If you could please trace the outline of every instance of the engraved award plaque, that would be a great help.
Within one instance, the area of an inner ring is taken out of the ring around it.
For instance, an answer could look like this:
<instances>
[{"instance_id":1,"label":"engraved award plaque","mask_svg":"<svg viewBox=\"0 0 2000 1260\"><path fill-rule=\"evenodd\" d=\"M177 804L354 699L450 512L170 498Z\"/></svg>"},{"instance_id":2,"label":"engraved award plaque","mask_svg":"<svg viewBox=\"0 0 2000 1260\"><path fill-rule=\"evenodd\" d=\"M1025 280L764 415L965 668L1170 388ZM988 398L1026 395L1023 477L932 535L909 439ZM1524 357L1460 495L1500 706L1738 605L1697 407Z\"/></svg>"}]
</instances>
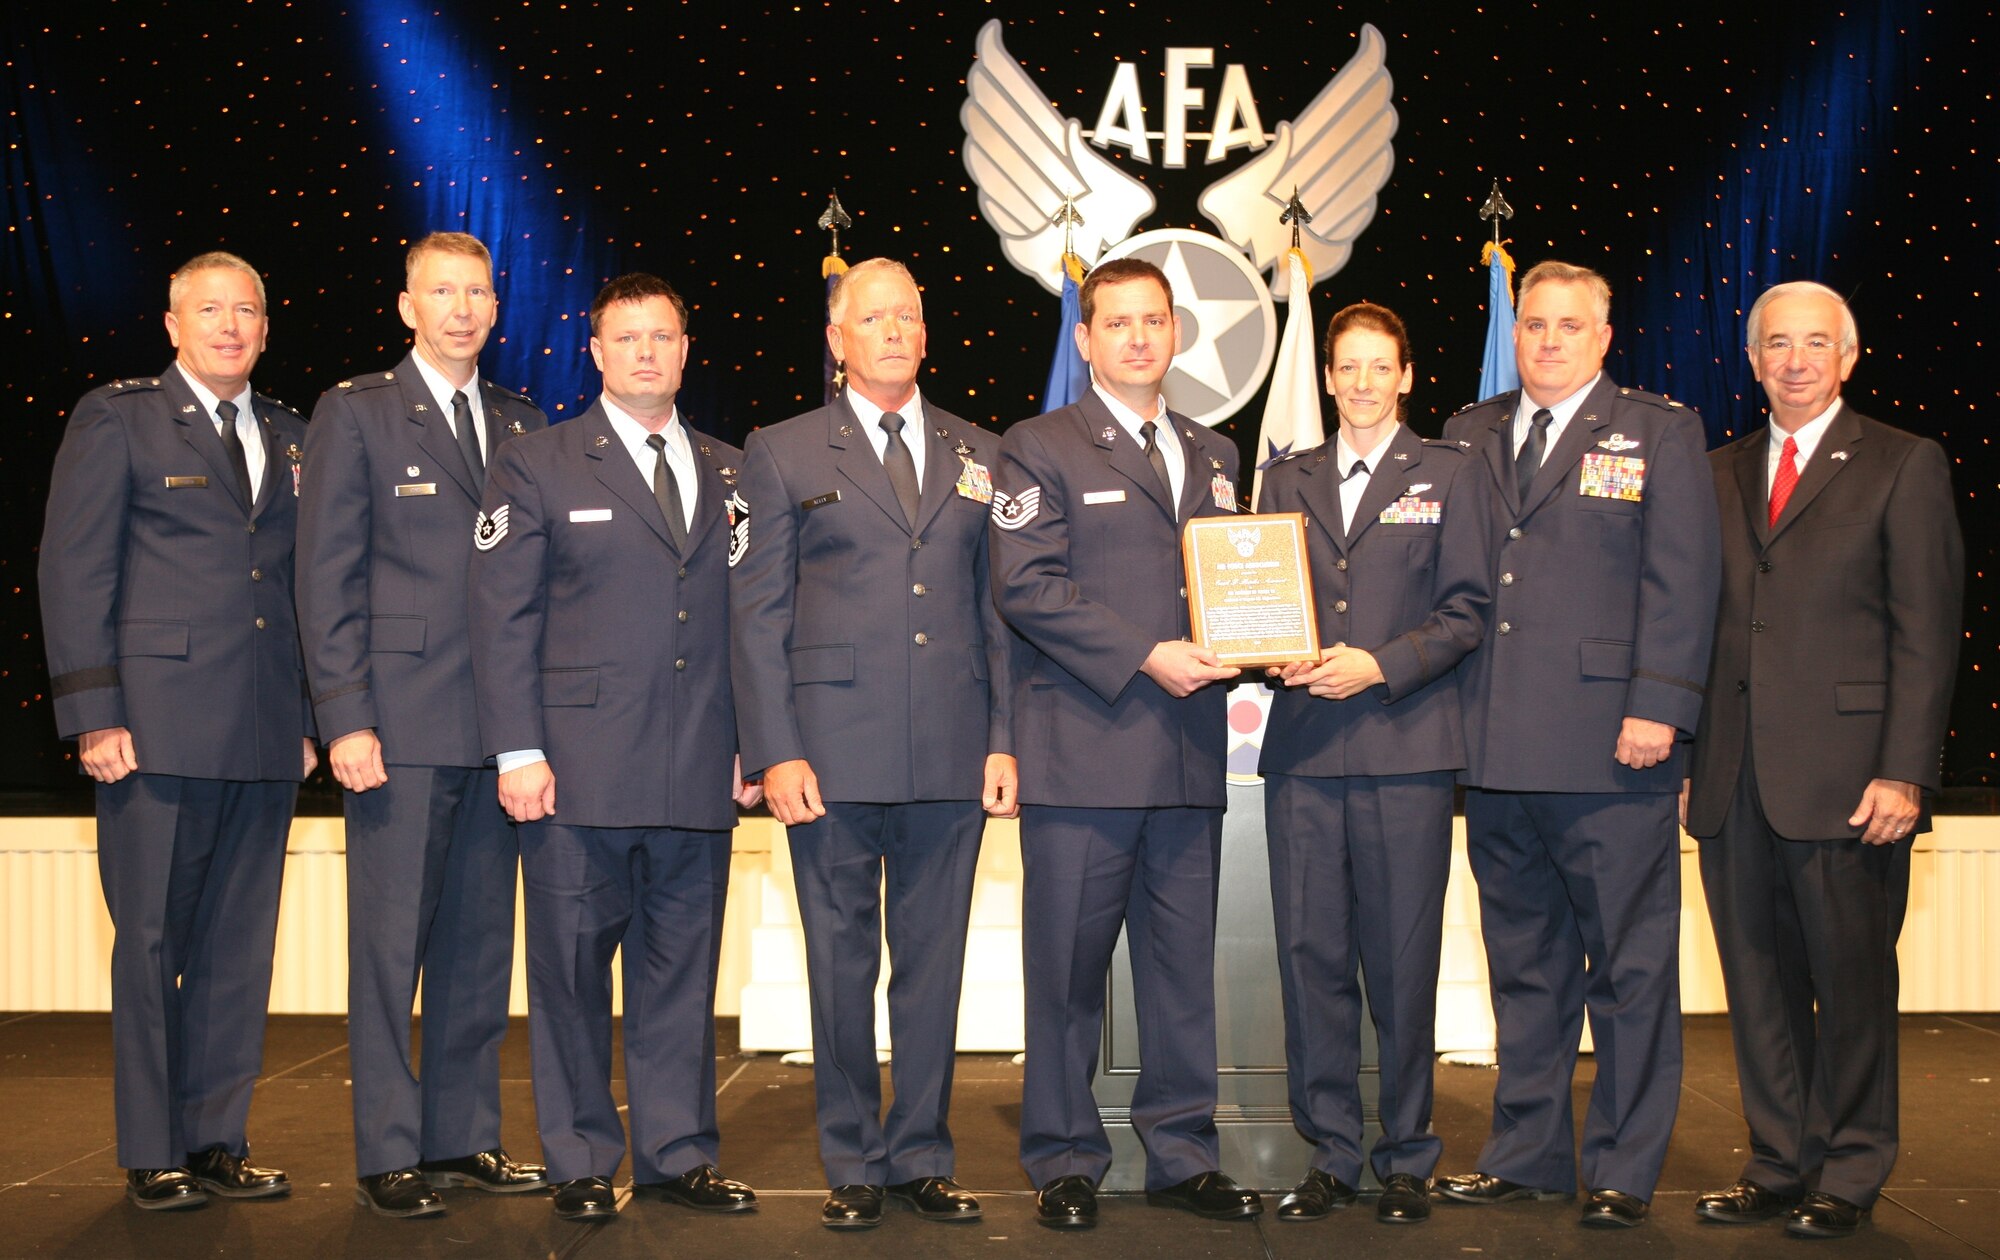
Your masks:
<instances>
[{"instance_id":1,"label":"engraved award plaque","mask_svg":"<svg viewBox=\"0 0 2000 1260\"><path fill-rule=\"evenodd\" d=\"M1189 522L1184 531L1183 549L1194 641L1214 651L1224 665L1259 666L1318 660L1319 652L1303 513L1199 517Z\"/></svg>"}]
</instances>

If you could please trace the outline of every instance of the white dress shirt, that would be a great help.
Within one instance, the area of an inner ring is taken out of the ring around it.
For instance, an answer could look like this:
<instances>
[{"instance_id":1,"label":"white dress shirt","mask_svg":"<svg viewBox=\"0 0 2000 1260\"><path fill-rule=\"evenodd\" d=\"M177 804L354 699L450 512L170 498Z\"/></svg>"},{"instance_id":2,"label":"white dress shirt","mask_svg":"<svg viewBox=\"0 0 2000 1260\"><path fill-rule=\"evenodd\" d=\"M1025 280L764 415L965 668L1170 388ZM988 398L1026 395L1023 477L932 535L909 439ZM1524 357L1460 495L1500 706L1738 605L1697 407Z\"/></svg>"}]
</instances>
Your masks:
<instances>
[{"instance_id":1,"label":"white dress shirt","mask_svg":"<svg viewBox=\"0 0 2000 1260\"><path fill-rule=\"evenodd\" d=\"M1837 396L1835 401L1821 414L1789 434L1780 429L1774 418L1770 423L1770 438L1767 444L1767 500L1779 467L1785 441L1788 436L1796 443L1795 471L1802 472L1841 406Z\"/></svg>"},{"instance_id":2,"label":"white dress shirt","mask_svg":"<svg viewBox=\"0 0 2000 1260\"><path fill-rule=\"evenodd\" d=\"M1601 378L1601 372L1566 398L1547 408L1553 417L1548 427L1544 455L1545 462L1569 421L1580 408L1583 401ZM1533 427L1532 418L1535 412L1544 408L1531 401L1525 389L1520 393L1513 428L1513 451L1517 457L1524 446Z\"/></svg>"},{"instance_id":3,"label":"white dress shirt","mask_svg":"<svg viewBox=\"0 0 2000 1260\"><path fill-rule=\"evenodd\" d=\"M1169 479L1173 503L1177 515L1184 488L1186 460L1178 436L1172 431L1163 396L1157 399L1154 414L1150 416L1142 416L1115 398L1094 382L1093 391L1104 402L1119 425L1143 448L1145 444L1141 431L1142 425L1149 420L1157 424L1157 445L1163 456Z\"/></svg>"},{"instance_id":4,"label":"white dress shirt","mask_svg":"<svg viewBox=\"0 0 2000 1260\"><path fill-rule=\"evenodd\" d=\"M235 428L245 452L253 504L260 494L267 457L261 425L253 410L253 390L247 385L232 401L237 409ZM188 371L176 364L176 368L200 401L217 435L221 436L223 423L217 411L218 404L223 401Z\"/></svg>"},{"instance_id":5,"label":"white dress shirt","mask_svg":"<svg viewBox=\"0 0 2000 1260\"><path fill-rule=\"evenodd\" d=\"M918 486L921 491L926 463L926 443L923 439L925 424L920 392L914 392L909 403L897 409L896 413L902 417L905 423L902 433L905 446L909 448L915 468ZM850 387L846 390L848 402L879 460L885 457L888 434L879 423L885 411Z\"/></svg>"},{"instance_id":6,"label":"white dress shirt","mask_svg":"<svg viewBox=\"0 0 2000 1260\"><path fill-rule=\"evenodd\" d=\"M419 353L413 353L412 358L454 437L458 437L452 398L462 388L454 385ZM487 447L487 433L477 372L461 390L466 396L483 465L491 463L491 453Z\"/></svg>"},{"instance_id":7,"label":"white dress shirt","mask_svg":"<svg viewBox=\"0 0 2000 1260\"><path fill-rule=\"evenodd\" d=\"M1387 432L1367 456L1358 456L1347 443L1344 434L1337 436L1335 457L1342 480L1339 489L1344 534L1352 534L1354 517L1360 500L1389 448L1401 423L1391 421ZM1358 459L1364 466L1362 471L1349 475Z\"/></svg>"}]
</instances>

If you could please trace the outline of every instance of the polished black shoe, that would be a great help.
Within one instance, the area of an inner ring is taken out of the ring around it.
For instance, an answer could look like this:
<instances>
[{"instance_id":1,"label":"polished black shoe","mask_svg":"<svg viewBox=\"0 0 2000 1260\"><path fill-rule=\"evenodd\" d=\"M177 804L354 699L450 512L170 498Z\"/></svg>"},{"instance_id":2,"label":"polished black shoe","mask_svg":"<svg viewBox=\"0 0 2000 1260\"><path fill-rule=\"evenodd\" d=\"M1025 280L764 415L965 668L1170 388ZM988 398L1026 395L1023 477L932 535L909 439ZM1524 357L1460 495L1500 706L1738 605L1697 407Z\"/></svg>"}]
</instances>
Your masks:
<instances>
[{"instance_id":1,"label":"polished black shoe","mask_svg":"<svg viewBox=\"0 0 2000 1260\"><path fill-rule=\"evenodd\" d=\"M1578 1220L1580 1225L1591 1228L1629 1228L1639 1226L1646 1218L1649 1209L1647 1201L1623 1192L1607 1189L1592 1190Z\"/></svg>"},{"instance_id":2,"label":"polished black shoe","mask_svg":"<svg viewBox=\"0 0 2000 1260\"><path fill-rule=\"evenodd\" d=\"M1522 1199L1572 1199L1573 1192L1550 1190L1514 1182L1477 1172L1446 1177L1437 1182L1437 1188L1447 1197L1455 1201L1474 1204L1493 1204Z\"/></svg>"},{"instance_id":3,"label":"polished black shoe","mask_svg":"<svg viewBox=\"0 0 2000 1260\"><path fill-rule=\"evenodd\" d=\"M1059 1229L1087 1229L1095 1226L1097 1218L1096 1188L1088 1177L1078 1174L1055 1177L1038 1189L1036 1205L1038 1225Z\"/></svg>"},{"instance_id":4,"label":"polished black shoe","mask_svg":"<svg viewBox=\"0 0 2000 1260\"><path fill-rule=\"evenodd\" d=\"M1431 1213L1430 1181L1407 1173L1392 1173L1383 1182L1383 1192L1376 1206L1376 1220L1387 1223L1415 1223L1428 1219Z\"/></svg>"},{"instance_id":5,"label":"polished black shoe","mask_svg":"<svg viewBox=\"0 0 2000 1260\"><path fill-rule=\"evenodd\" d=\"M831 1229L861 1229L872 1228L880 1224L885 1190L882 1186L863 1184L849 1184L831 1188L822 1206L821 1225Z\"/></svg>"},{"instance_id":6,"label":"polished black shoe","mask_svg":"<svg viewBox=\"0 0 2000 1260\"><path fill-rule=\"evenodd\" d=\"M981 1218L982 1210L979 1200L949 1177L927 1177L887 1187L888 1194L908 1203L922 1219L948 1222L975 1221Z\"/></svg>"},{"instance_id":7,"label":"polished black shoe","mask_svg":"<svg viewBox=\"0 0 2000 1260\"><path fill-rule=\"evenodd\" d=\"M410 1218L439 1215L447 1211L444 1199L419 1169L410 1168L362 1177L357 1180L356 1200L378 1215L395 1218Z\"/></svg>"},{"instance_id":8,"label":"polished black shoe","mask_svg":"<svg viewBox=\"0 0 2000 1260\"><path fill-rule=\"evenodd\" d=\"M614 1220L618 1214L615 1193L608 1179L603 1177L587 1177L558 1183L553 1188L553 1211L560 1220L586 1222Z\"/></svg>"},{"instance_id":9,"label":"polished black shoe","mask_svg":"<svg viewBox=\"0 0 2000 1260\"><path fill-rule=\"evenodd\" d=\"M1786 1233L1800 1237L1830 1239L1846 1238L1853 1235L1868 1212L1866 1208L1833 1195L1812 1190L1790 1212L1785 1227Z\"/></svg>"},{"instance_id":10,"label":"polished black shoe","mask_svg":"<svg viewBox=\"0 0 2000 1260\"><path fill-rule=\"evenodd\" d=\"M545 1189L548 1185L545 1166L539 1164L514 1161L501 1147L456 1159L425 1161L417 1168L433 1186L450 1188L464 1186L492 1193L517 1193Z\"/></svg>"},{"instance_id":11,"label":"polished black shoe","mask_svg":"<svg viewBox=\"0 0 2000 1260\"><path fill-rule=\"evenodd\" d=\"M1145 1199L1150 1206L1175 1207L1209 1219L1246 1219L1262 1214L1262 1201L1257 1191L1239 1187L1226 1174L1211 1170L1160 1190L1147 1190Z\"/></svg>"},{"instance_id":12,"label":"polished black shoe","mask_svg":"<svg viewBox=\"0 0 2000 1260\"><path fill-rule=\"evenodd\" d=\"M1694 1211L1703 1220L1724 1223L1749 1223L1770 1219L1789 1208L1796 1200L1746 1179L1740 1179L1727 1189L1698 1195Z\"/></svg>"},{"instance_id":13,"label":"polished black shoe","mask_svg":"<svg viewBox=\"0 0 2000 1260\"><path fill-rule=\"evenodd\" d=\"M189 1156L187 1171L209 1192L228 1198L260 1198L287 1195L291 1189L286 1173L280 1170L256 1167L220 1148L211 1148Z\"/></svg>"},{"instance_id":14,"label":"polished black shoe","mask_svg":"<svg viewBox=\"0 0 2000 1260\"><path fill-rule=\"evenodd\" d=\"M634 1192L656 1197L698 1210L721 1213L755 1210L757 1203L756 1192L747 1184L722 1177L714 1165L700 1165L667 1182L634 1183Z\"/></svg>"},{"instance_id":15,"label":"polished black shoe","mask_svg":"<svg viewBox=\"0 0 2000 1260\"><path fill-rule=\"evenodd\" d=\"M1276 1218L1281 1221L1306 1221L1322 1219L1334 1210L1346 1207L1355 1201L1357 1193L1354 1187L1314 1167L1308 1170L1303 1179L1283 1197L1275 1211Z\"/></svg>"},{"instance_id":16,"label":"polished black shoe","mask_svg":"<svg viewBox=\"0 0 2000 1260\"><path fill-rule=\"evenodd\" d=\"M207 1204L208 1198L201 1185L186 1168L128 1170L125 1193L128 1200L141 1209L166 1211L198 1208Z\"/></svg>"}]
</instances>

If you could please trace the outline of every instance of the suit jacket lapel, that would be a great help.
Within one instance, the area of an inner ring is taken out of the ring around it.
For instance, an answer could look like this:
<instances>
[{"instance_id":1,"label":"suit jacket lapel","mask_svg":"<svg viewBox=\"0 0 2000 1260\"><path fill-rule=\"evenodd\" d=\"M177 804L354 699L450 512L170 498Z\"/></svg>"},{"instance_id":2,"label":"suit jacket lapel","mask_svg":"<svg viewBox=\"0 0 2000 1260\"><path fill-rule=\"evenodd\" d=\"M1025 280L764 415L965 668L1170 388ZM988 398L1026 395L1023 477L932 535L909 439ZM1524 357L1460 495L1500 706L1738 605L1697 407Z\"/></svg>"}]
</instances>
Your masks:
<instances>
[{"instance_id":1,"label":"suit jacket lapel","mask_svg":"<svg viewBox=\"0 0 2000 1260\"><path fill-rule=\"evenodd\" d=\"M584 431L590 438L585 447L586 456L596 462L596 475L599 481L622 500L671 550L672 546L658 502L623 442L613 428L600 402L573 422L584 426ZM606 439L603 445L598 444L598 438Z\"/></svg>"},{"instance_id":2,"label":"suit jacket lapel","mask_svg":"<svg viewBox=\"0 0 2000 1260\"><path fill-rule=\"evenodd\" d=\"M289 477L290 459L278 446L276 430L270 418L267 404L253 395L253 411L257 418L256 432L263 445L264 465L262 481L256 493L253 517L260 515L274 502L274 497L280 488L280 476Z\"/></svg>"},{"instance_id":3,"label":"suit jacket lapel","mask_svg":"<svg viewBox=\"0 0 2000 1260\"><path fill-rule=\"evenodd\" d=\"M861 424L843 391L827 409L828 442L838 453L835 458L836 467L849 482L889 517L892 522L906 531L910 529L881 459L875 452L871 437L861 431Z\"/></svg>"},{"instance_id":4,"label":"suit jacket lapel","mask_svg":"<svg viewBox=\"0 0 2000 1260\"><path fill-rule=\"evenodd\" d=\"M1416 471L1422 461L1422 441L1404 425L1393 437L1361 495L1348 534L1351 544L1378 519L1381 512L1402 495L1407 487L1417 483ZM1402 460L1395 458L1399 453L1408 457Z\"/></svg>"},{"instance_id":5,"label":"suit jacket lapel","mask_svg":"<svg viewBox=\"0 0 2000 1260\"><path fill-rule=\"evenodd\" d=\"M1599 439L1597 435L1609 426L1608 415L1610 402L1616 389L1608 377L1600 376L1597 384L1570 418L1561 435L1547 450L1522 507L1523 516L1537 508L1549 499L1579 465L1583 456Z\"/></svg>"},{"instance_id":6,"label":"suit jacket lapel","mask_svg":"<svg viewBox=\"0 0 2000 1260\"><path fill-rule=\"evenodd\" d=\"M962 462L955 449L958 442L957 435L945 436L951 429L943 423L930 423L924 435L925 447L925 462L919 509L914 534L921 535L949 499L955 495L957 481Z\"/></svg>"},{"instance_id":7,"label":"suit jacket lapel","mask_svg":"<svg viewBox=\"0 0 2000 1260\"><path fill-rule=\"evenodd\" d=\"M489 472L498 454L501 444L516 435L509 426L516 421L513 411L513 399L501 394L482 376L480 380L481 401L485 419L486 457L485 461Z\"/></svg>"},{"instance_id":8,"label":"suit jacket lapel","mask_svg":"<svg viewBox=\"0 0 2000 1260\"><path fill-rule=\"evenodd\" d=\"M1489 437L1485 445L1485 458L1502 500L1507 507L1512 518L1518 519L1522 511L1516 484L1513 453L1513 425L1519 398L1515 394L1515 401L1508 403L1504 415L1489 425Z\"/></svg>"},{"instance_id":9,"label":"suit jacket lapel","mask_svg":"<svg viewBox=\"0 0 2000 1260\"><path fill-rule=\"evenodd\" d=\"M442 470L476 506L482 498L482 487L474 484L447 417L438 411L439 402L432 394L411 353L395 368L395 381L403 402L406 419L418 428L417 442L436 468Z\"/></svg>"},{"instance_id":10,"label":"suit jacket lapel","mask_svg":"<svg viewBox=\"0 0 2000 1260\"><path fill-rule=\"evenodd\" d=\"M1176 521L1181 522L1191 519L1199 513L1204 499L1210 495L1213 478L1221 472L1193 438L1191 422L1168 410L1164 423L1180 445L1183 457L1183 480ZM1148 459L1147 467L1150 472L1151 465Z\"/></svg>"},{"instance_id":11,"label":"suit jacket lapel","mask_svg":"<svg viewBox=\"0 0 2000 1260\"><path fill-rule=\"evenodd\" d=\"M1768 441L1769 429L1767 424L1762 431L1735 451L1733 471L1747 524L1760 549L1768 543L1771 535L1768 510Z\"/></svg>"},{"instance_id":12,"label":"suit jacket lapel","mask_svg":"<svg viewBox=\"0 0 2000 1260\"><path fill-rule=\"evenodd\" d=\"M168 394L176 421L181 425L183 438L207 463L225 491L248 517L254 504L244 503L238 487L235 473L217 430L217 417L203 406L175 364L170 366L159 378L162 388Z\"/></svg>"},{"instance_id":13,"label":"suit jacket lapel","mask_svg":"<svg viewBox=\"0 0 2000 1260\"><path fill-rule=\"evenodd\" d=\"M1783 533L1846 466L1853 449L1863 438L1860 424L1853 411L1843 404L1826 429L1801 474L1798 482L1777 524L1769 531L1772 539Z\"/></svg>"},{"instance_id":14,"label":"suit jacket lapel","mask_svg":"<svg viewBox=\"0 0 2000 1260\"><path fill-rule=\"evenodd\" d=\"M1087 428L1087 437L1106 454L1107 463L1152 500L1162 512L1178 520L1173 506L1139 443L1127 433L1094 390L1085 394L1078 404L1082 422Z\"/></svg>"},{"instance_id":15,"label":"suit jacket lapel","mask_svg":"<svg viewBox=\"0 0 2000 1260\"><path fill-rule=\"evenodd\" d=\"M685 427L687 422L684 414L681 420L693 454L698 488L692 520L687 533L687 554L691 555L705 540L709 532L723 516L723 503L732 491L724 487L720 474L711 457L704 454L705 436Z\"/></svg>"}]
</instances>

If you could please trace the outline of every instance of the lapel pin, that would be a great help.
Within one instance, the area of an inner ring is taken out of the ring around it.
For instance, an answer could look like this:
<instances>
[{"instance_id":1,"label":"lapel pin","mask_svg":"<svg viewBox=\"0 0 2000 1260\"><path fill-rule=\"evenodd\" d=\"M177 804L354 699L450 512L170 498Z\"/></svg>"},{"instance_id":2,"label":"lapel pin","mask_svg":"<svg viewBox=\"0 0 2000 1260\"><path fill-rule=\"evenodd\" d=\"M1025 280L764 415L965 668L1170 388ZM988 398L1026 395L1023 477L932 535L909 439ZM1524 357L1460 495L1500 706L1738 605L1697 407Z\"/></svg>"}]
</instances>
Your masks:
<instances>
[{"instance_id":1,"label":"lapel pin","mask_svg":"<svg viewBox=\"0 0 2000 1260\"><path fill-rule=\"evenodd\" d=\"M410 465L406 467L406 475L413 478L420 475L420 468L416 465Z\"/></svg>"},{"instance_id":2,"label":"lapel pin","mask_svg":"<svg viewBox=\"0 0 2000 1260\"><path fill-rule=\"evenodd\" d=\"M1408 457L1407 452L1395 452L1392 457L1394 460L1401 461L1407 461Z\"/></svg>"},{"instance_id":3,"label":"lapel pin","mask_svg":"<svg viewBox=\"0 0 2000 1260\"><path fill-rule=\"evenodd\" d=\"M702 443L699 447L700 452L705 458L712 455L711 446Z\"/></svg>"},{"instance_id":4,"label":"lapel pin","mask_svg":"<svg viewBox=\"0 0 2000 1260\"><path fill-rule=\"evenodd\" d=\"M851 425L842 424L838 431L840 436L845 437L851 437L855 431Z\"/></svg>"},{"instance_id":5,"label":"lapel pin","mask_svg":"<svg viewBox=\"0 0 2000 1260\"><path fill-rule=\"evenodd\" d=\"M393 371L385 372L383 379L386 383L395 379L395 375Z\"/></svg>"},{"instance_id":6,"label":"lapel pin","mask_svg":"<svg viewBox=\"0 0 2000 1260\"><path fill-rule=\"evenodd\" d=\"M967 444L961 439L957 444L954 451L955 454L962 458L970 457L974 453L974 449ZM940 436L944 435L942 430L940 430Z\"/></svg>"},{"instance_id":7,"label":"lapel pin","mask_svg":"<svg viewBox=\"0 0 2000 1260\"><path fill-rule=\"evenodd\" d=\"M418 403L414 405L413 410L420 413L429 411L429 409L426 404Z\"/></svg>"},{"instance_id":8,"label":"lapel pin","mask_svg":"<svg viewBox=\"0 0 2000 1260\"><path fill-rule=\"evenodd\" d=\"M1117 431L1115 427L1111 426L1107 426L1102 432L1102 439L1107 442L1114 440Z\"/></svg>"},{"instance_id":9,"label":"lapel pin","mask_svg":"<svg viewBox=\"0 0 2000 1260\"><path fill-rule=\"evenodd\" d=\"M520 420L514 420L507 425L507 428L510 433L517 436L525 433L525 426Z\"/></svg>"},{"instance_id":10,"label":"lapel pin","mask_svg":"<svg viewBox=\"0 0 2000 1260\"><path fill-rule=\"evenodd\" d=\"M609 446L609 439L601 435L595 438L594 445L598 448L603 448Z\"/></svg>"},{"instance_id":11,"label":"lapel pin","mask_svg":"<svg viewBox=\"0 0 2000 1260\"><path fill-rule=\"evenodd\" d=\"M1845 450L1840 450L1829 453L1829 459L1835 460L1846 461L1849 456L1849 452Z\"/></svg>"},{"instance_id":12,"label":"lapel pin","mask_svg":"<svg viewBox=\"0 0 2000 1260\"><path fill-rule=\"evenodd\" d=\"M182 407L182 413L195 413L200 409L194 404L187 404Z\"/></svg>"}]
</instances>

